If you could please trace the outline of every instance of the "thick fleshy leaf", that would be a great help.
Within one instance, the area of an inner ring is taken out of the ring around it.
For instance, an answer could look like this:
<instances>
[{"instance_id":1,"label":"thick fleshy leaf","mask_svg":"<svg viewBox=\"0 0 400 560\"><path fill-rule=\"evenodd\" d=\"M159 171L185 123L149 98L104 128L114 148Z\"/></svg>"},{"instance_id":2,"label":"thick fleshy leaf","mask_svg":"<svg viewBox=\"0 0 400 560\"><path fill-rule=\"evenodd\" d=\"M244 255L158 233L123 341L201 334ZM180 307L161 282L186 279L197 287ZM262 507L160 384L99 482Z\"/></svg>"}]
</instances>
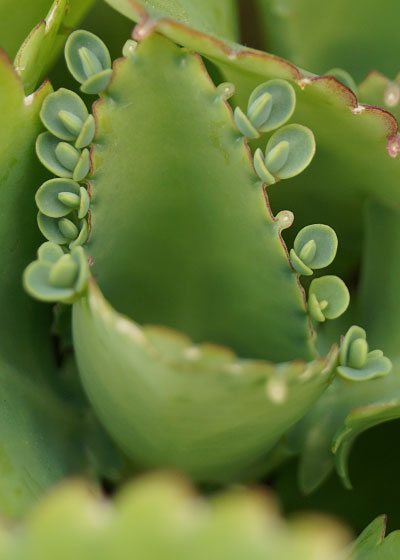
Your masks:
<instances>
[{"instance_id":1,"label":"thick fleshy leaf","mask_svg":"<svg viewBox=\"0 0 400 560\"><path fill-rule=\"evenodd\" d=\"M290 426L305 413L329 383L336 360L336 351L310 364L299 361L277 365L271 363L237 359L232 352L211 345L195 345L184 336L164 328L154 327L140 327L109 307L93 281L89 289L89 295L76 302L73 307L73 322L74 344L83 383L94 409L108 431L124 452L142 467L173 466L185 471L197 480L220 482L258 476L268 468L268 453Z\"/></svg>"},{"instance_id":2,"label":"thick fleshy leaf","mask_svg":"<svg viewBox=\"0 0 400 560\"><path fill-rule=\"evenodd\" d=\"M0 443L2 451L0 465L0 511L3 516L12 517L20 516L27 508L32 506L43 492L66 476L82 470L83 464L86 460L83 439L80 434L83 426L81 413L64 402L43 382L39 384L29 378L29 370L22 373L1 360L0 365L1 400L0 413Z\"/></svg>"},{"instance_id":3,"label":"thick fleshy leaf","mask_svg":"<svg viewBox=\"0 0 400 560\"><path fill-rule=\"evenodd\" d=\"M325 3L313 0L256 0L258 9L257 14L257 21L261 28L265 39L264 43L273 53L287 58L303 68L319 74L328 74L330 68L338 66L344 68L358 80L362 79L367 72L372 68L391 75L399 71L396 53L400 47L396 23L400 15L398 0L387 0L383 6L374 0L365 0L362 4L362 10L359 2L352 0L336 0L327 7Z\"/></svg>"},{"instance_id":4,"label":"thick fleshy leaf","mask_svg":"<svg viewBox=\"0 0 400 560\"><path fill-rule=\"evenodd\" d=\"M55 393L55 361L53 344L50 335L51 311L38 304L24 292L21 280L23 270L33 258L42 239L36 224L34 196L35 190L45 178L44 170L37 159L34 150L35 138L42 129L39 116L40 105L51 87L47 84L30 96L25 97L22 84L8 59L1 53L0 58L0 198L1 217L0 224L0 260L2 264L0 279L0 376L1 384L0 419L0 511L2 515L17 516L28 508L44 490L65 476L83 468L86 458L83 448L83 432L79 424L80 412L64 403ZM52 258L48 251L45 258Z\"/></svg>"},{"instance_id":5,"label":"thick fleshy leaf","mask_svg":"<svg viewBox=\"0 0 400 560\"><path fill-rule=\"evenodd\" d=\"M293 560L309 560L314 557L320 560L331 560L343 551L349 540L349 532L333 520L320 516L300 516L288 523L282 519L274 500L270 495L247 490L231 490L206 499L195 494L185 481L167 474L161 474L140 478L122 490L113 502L106 501L97 489L88 487L82 482L70 482L56 490L40 503L17 529L2 526L0 548L3 560L19 559L24 560L71 560L99 560L136 558L146 560L207 560L211 559L226 560Z\"/></svg>"},{"instance_id":6,"label":"thick fleshy leaf","mask_svg":"<svg viewBox=\"0 0 400 560\"><path fill-rule=\"evenodd\" d=\"M400 531L394 531L385 537L386 527L386 520L384 516L380 516L371 523L361 534L351 548L350 560L397 560L400 556Z\"/></svg>"},{"instance_id":7,"label":"thick fleshy leaf","mask_svg":"<svg viewBox=\"0 0 400 560\"><path fill-rule=\"evenodd\" d=\"M50 354L48 335L50 324L50 314L23 292L21 284L22 271L34 256L42 238L36 224L36 212L34 198L35 190L46 176L44 170L36 158L34 147L35 138L41 129L39 114L40 106L47 93L51 92L51 87L47 83L32 96L25 98L22 84L18 78L10 62L3 54L0 59L0 80L2 84L0 91L1 126L0 131L0 194L1 217L0 224L0 260L2 264L0 299L1 316L0 323L0 355L5 361L28 372L30 376L42 375L48 366ZM27 328L21 329L21 322Z\"/></svg>"},{"instance_id":8,"label":"thick fleshy leaf","mask_svg":"<svg viewBox=\"0 0 400 560\"><path fill-rule=\"evenodd\" d=\"M379 108L360 105L354 93L333 77L315 76L278 57L212 38L203 33L195 32L181 23L170 20L149 18L145 3L130 0L131 11L125 13L139 23L134 30L134 37L141 40L155 29L179 43L202 54L217 66L222 79L234 83L236 90L234 104L244 108L251 92L261 83L273 78L281 78L289 80L301 89L296 89L297 101L293 120L309 127L314 133L318 149L315 157L309 168L297 178L282 182L269 190L270 203L275 208L289 208L296 215L296 225L300 228L313 223L325 223L334 228L341 243L341 250L335 262L335 271L340 275L353 275L358 263L362 239L362 216L359 210L360 205L366 197L373 196L387 202L396 202L400 200L400 192L397 186L400 169L400 158L396 158L400 145L397 134L397 122L389 113ZM293 240L293 235L290 231L286 234L290 244ZM265 140L257 143L263 149Z\"/></svg>"},{"instance_id":9,"label":"thick fleshy leaf","mask_svg":"<svg viewBox=\"0 0 400 560\"><path fill-rule=\"evenodd\" d=\"M142 2L127 0L106 0L111 6L121 12L123 15L136 21L143 18L151 20L163 19L170 20L189 25L195 29L201 31L217 36L220 36L226 39L235 40L238 32L237 13L236 3L232 0L203 0L200 2L194 2L191 0L161 0L156 3L151 1L145 0Z\"/></svg>"},{"instance_id":10,"label":"thick fleshy leaf","mask_svg":"<svg viewBox=\"0 0 400 560\"><path fill-rule=\"evenodd\" d=\"M229 107L209 79L198 57L181 50L166 39L154 34L140 44L132 55L116 64L114 77L107 93L95 106L96 138L92 152L91 193L91 233L86 247L94 262L93 270L106 297L117 309L139 322L164 324L183 331L197 342L211 341L232 347L241 357L262 358L275 361L312 358L312 342L303 296L280 236L280 230L287 225L271 216L262 186L254 172L246 145L235 128Z\"/></svg>"},{"instance_id":11,"label":"thick fleshy leaf","mask_svg":"<svg viewBox=\"0 0 400 560\"><path fill-rule=\"evenodd\" d=\"M43 21L52 6L52 0L20 0L16 2L12 0L2 0L0 4L0 47L5 50L10 58L14 58L20 46L31 31L38 23ZM56 49L58 55L70 29L74 28L93 4L95 0L69 0L69 10L65 17L64 22L65 27L61 32L60 38Z\"/></svg>"}]
</instances>

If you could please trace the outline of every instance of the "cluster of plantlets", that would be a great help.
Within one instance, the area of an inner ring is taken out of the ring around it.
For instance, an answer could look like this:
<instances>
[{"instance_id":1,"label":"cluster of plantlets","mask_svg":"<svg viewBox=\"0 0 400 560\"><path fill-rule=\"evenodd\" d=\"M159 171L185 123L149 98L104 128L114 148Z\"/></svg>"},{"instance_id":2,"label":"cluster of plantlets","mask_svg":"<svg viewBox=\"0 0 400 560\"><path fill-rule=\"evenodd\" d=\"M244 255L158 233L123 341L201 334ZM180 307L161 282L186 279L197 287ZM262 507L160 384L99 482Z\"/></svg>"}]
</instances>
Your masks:
<instances>
[{"instance_id":1,"label":"cluster of plantlets","mask_svg":"<svg viewBox=\"0 0 400 560\"><path fill-rule=\"evenodd\" d=\"M71 474L87 475L115 490L127 478L146 470L173 468L199 484L203 492L231 483L266 480L292 456L299 456L300 487L309 492L325 480L334 462L346 485L350 486L347 463L354 438L371 426L400 417L394 346L382 335L399 303L390 309L381 293L382 320L364 311L375 294L375 257L387 276L389 290L396 279L396 268L391 258L382 263L379 244L392 226L386 192L379 198L367 181L363 194L347 194L350 211L357 203L367 206L368 249L357 297L346 286L353 269L351 240L340 259L343 238L358 236L357 220L338 224L335 195L322 193L313 178L313 166L322 166L317 152L326 153L325 119L337 118L350 134L370 145L379 144L389 129L385 160L379 152L376 162L390 178L400 172L393 165L397 142L395 117L378 108L359 105L351 77L338 68L322 79L277 58L224 40L226 20L212 17L211 1L200 7L187 0L184 15L166 0L159 9L148 3L109 0L109 4L137 23L132 38L121 38L122 57L113 63L103 39L84 29L70 32L65 44L65 64L84 95L100 95L94 103L63 86L53 92L48 82L32 93L63 41L63 17L71 20L75 4L55 0L46 19L35 28L22 45L13 68L7 60L1 70L10 82L10 100L17 93L11 116L5 116L10 148L1 156L2 190L6 208L15 208L15 199L34 187L35 191L15 219L28 227L8 228L13 212L7 211L4 260L11 271L3 289L4 321L11 324L1 357L4 368L5 419L15 430L2 438L8 465L0 479L0 502L5 515L17 517L33 505L44 490ZM61 542L72 543L76 558L105 557L222 558L331 558L337 553L353 559L392 558L400 550L395 532L382 541L382 520L377 520L346 550L341 530L326 523L316 528L306 521L286 527L265 499L261 508L249 491L224 495L210 505L179 497L182 491L174 481L151 479L140 481L112 506L95 503L83 488L70 483L43 500L16 536L4 529L4 559L61 557ZM13 146L21 146L20 119L28 122L20 162L13 178ZM21 337L29 359L21 358L15 348L22 319L31 325ZM26 291L39 301L55 303L52 322L41 305L25 299L21 278ZM302 200L308 189L316 199L314 221ZM6 286L12 280L17 314L6 300ZM307 279L325 267L341 272ZM301 226L294 237L289 236L295 215ZM271 211L286 193L285 210ZM44 406L37 402L37 386L44 390ZM226 0L221 13L230 15L233 3ZM15 408L23 406L26 417L15 415ZM27 442L26 448L14 442L15 435ZM97 521L95 531L87 524L92 515ZM16 183L17 195L10 192L10 180ZM32 379L26 378L32 360ZM49 334L58 340L54 349ZM32 176L42 179L32 186Z\"/></svg>"}]
</instances>

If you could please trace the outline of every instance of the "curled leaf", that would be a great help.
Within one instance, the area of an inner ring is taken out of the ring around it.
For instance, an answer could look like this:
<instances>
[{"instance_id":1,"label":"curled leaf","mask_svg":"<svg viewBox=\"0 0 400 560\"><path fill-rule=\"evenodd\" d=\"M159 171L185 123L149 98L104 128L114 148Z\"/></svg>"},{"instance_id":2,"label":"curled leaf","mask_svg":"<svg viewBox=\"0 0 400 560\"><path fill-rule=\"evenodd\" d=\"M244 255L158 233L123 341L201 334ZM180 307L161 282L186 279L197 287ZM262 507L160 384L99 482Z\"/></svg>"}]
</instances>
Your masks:
<instances>
[{"instance_id":1,"label":"curled leaf","mask_svg":"<svg viewBox=\"0 0 400 560\"><path fill-rule=\"evenodd\" d=\"M38 259L30 264L24 271L23 280L24 286L27 292L34 297L40 300L48 302L54 302L73 303L76 299L80 297L86 288L89 276L88 267L86 256L82 247L76 247L71 250L71 253L65 253L61 247L51 242L46 242L38 249Z\"/></svg>"},{"instance_id":2,"label":"curled leaf","mask_svg":"<svg viewBox=\"0 0 400 560\"><path fill-rule=\"evenodd\" d=\"M87 149L80 151L70 144L60 140L48 132L44 132L37 137L36 148L37 155L42 164L54 174L60 177L67 178L71 178L75 181L80 181L85 178L89 172L90 164L89 150Z\"/></svg>"},{"instance_id":3,"label":"curled leaf","mask_svg":"<svg viewBox=\"0 0 400 560\"><path fill-rule=\"evenodd\" d=\"M337 276L328 275L320 278L315 279L311 282L309 290L309 296L308 303L310 315L317 321L322 322L328 319L334 319L345 313L350 301L350 297L348 289L343 281Z\"/></svg>"},{"instance_id":4,"label":"curled leaf","mask_svg":"<svg viewBox=\"0 0 400 560\"><path fill-rule=\"evenodd\" d=\"M255 169L260 179L268 185L273 184L278 179L285 179L296 176L304 170L310 163L315 153L315 140L312 131L306 127L298 124L292 124L284 127L275 132L268 141L265 152L265 157L263 157L261 150L257 149L254 156L254 161Z\"/></svg>"},{"instance_id":5,"label":"curled leaf","mask_svg":"<svg viewBox=\"0 0 400 560\"><path fill-rule=\"evenodd\" d=\"M313 269L320 269L325 267L332 263L336 255L338 243L337 237L335 231L327 225L319 224L314 224L303 228L297 235L294 242L294 246L290 253L290 257L292 265L299 274L310 275L313 273Z\"/></svg>"},{"instance_id":6,"label":"curled leaf","mask_svg":"<svg viewBox=\"0 0 400 560\"><path fill-rule=\"evenodd\" d=\"M110 81L112 72L111 67L111 60L109 52L103 41L95 35L87 31L81 30L77 30L71 34L66 43L65 50L65 57L68 68L72 75L81 84L81 90L86 93L97 94L107 88Z\"/></svg>"},{"instance_id":7,"label":"curled leaf","mask_svg":"<svg viewBox=\"0 0 400 560\"><path fill-rule=\"evenodd\" d=\"M89 114L85 104L77 94L61 87L59 90L47 96L43 103L40 114L42 122L53 135L62 140L75 142L75 148L82 148L91 143L95 132L95 125L93 116Z\"/></svg>"},{"instance_id":8,"label":"curled leaf","mask_svg":"<svg viewBox=\"0 0 400 560\"><path fill-rule=\"evenodd\" d=\"M296 97L294 89L289 82L279 79L274 79L259 85L254 89L249 98L247 111L246 115L238 106L235 110L234 114L236 124L242 134L249 138L259 138L263 132L271 131L281 126L290 118L294 111L296 103Z\"/></svg>"},{"instance_id":9,"label":"curled leaf","mask_svg":"<svg viewBox=\"0 0 400 560\"><path fill-rule=\"evenodd\" d=\"M343 339L340 347L338 373L342 378L353 381L365 380L383 376L388 374L392 367L392 363L388 358L384 356L382 350L377 350L369 351L365 330L360 327L353 325L347 332Z\"/></svg>"}]
</instances>

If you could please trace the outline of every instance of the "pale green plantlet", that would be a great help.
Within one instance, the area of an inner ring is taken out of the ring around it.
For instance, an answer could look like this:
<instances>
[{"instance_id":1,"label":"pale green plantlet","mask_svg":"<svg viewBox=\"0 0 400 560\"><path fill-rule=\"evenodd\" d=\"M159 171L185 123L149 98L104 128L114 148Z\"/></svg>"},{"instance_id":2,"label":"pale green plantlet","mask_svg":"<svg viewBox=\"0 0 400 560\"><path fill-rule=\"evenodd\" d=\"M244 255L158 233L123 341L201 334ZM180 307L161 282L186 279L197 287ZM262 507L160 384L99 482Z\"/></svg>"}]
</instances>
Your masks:
<instances>
[{"instance_id":1,"label":"pale green plantlet","mask_svg":"<svg viewBox=\"0 0 400 560\"><path fill-rule=\"evenodd\" d=\"M92 94L97 94L104 90L108 87L112 74L110 54L106 46L101 39L87 31L79 30L72 33L67 40L65 48L65 56L67 65L70 72L77 81L82 84L80 89L85 93Z\"/></svg>"},{"instance_id":2,"label":"pale green plantlet","mask_svg":"<svg viewBox=\"0 0 400 560\"><path fill-rule=\"evenodd\" d=\"M39 228L42 233L48 240L60 245L69 245L70 248L74 246L81 245L86 242L88 235L88 223L86 219L82 219L75 224L75 219L50 217L39 211L37 220Z\"/></svg>"},{"instance_id":3,"label":"pale green plantlet","mask_svg":"<svg viewBox=\"0 0 400 560\"><path fill-rule=\"evenodd\" d=\"M36 152L41 163L54 174L63 178L71 178L75 181L81 181L86 177L90 169L90 157L89 150L86 148L81 151L76 149L75 147L68 143L60 140L48 132L44 132L38 136L36 144Z\"/></svg>"},{"instance_id":4,"label":"pale green plantlet","mask_svg":"<svg viewBox=\"0 0 400 560\"><path fill-rule=\"evenodd\" d=\"M355 381L366 380L387 375L392 370L392 362L385 356L381 350L376 350L370 351L366 337L366 331L358 326L354 325L349 328L346 334L342 339L339 354L339 364L337 368L338 373L344 380Z\"/></svg>"},{"instance_id":5,"label":"pale green plantlet","mask_svg":"<svg viewBox=\"0 0 400 560\"><path fill-rule=\"evenodd\" d=\"M283 125L292 115L294 111L296 103L296 97L294 89L289 82L279 79L273 79L258 86L250 95L246 114L238 107L235 108L234 115L236 125L241 133L246 137L251 139L260 137L262 133L273 130Z\"/></svg>"},{"instance_id":6,"label":"pale green plantlet","mask_svg":"<svg viewBox=\"0 0 400 560\"><path fill-rule=\"evenodd\" d=\"M71 304L79 298L86 289L89 276L89 271L86 256L82 247L74 247L70 253L65 253L59 245L51 242L46 242L40 246L38 253L38 259L30 264L24 271L23 280L24 286L28 293L41 300L47 302L61 302Z\"/></svg>"},{"instance_id":7,"label":"pale green plantlet","mask_svg":"<svg viewBox=\"0 0 400 560\"><path fill-rule=\"evenodd\" d=\"M82 100L76 93L61 87L59 90L47 96L42 106L40 113L41 120L49 132L58 138L65 141L74 142L75 147L79 149L84 148L92 142L95 132L95 124L93 116L89 114L85 104Z\"/></svg>"},{"instance_id":8,"label":"pale green plantlet","mask_svg":"<svg viewBox=\"0 0 400 560\"><path fill-rule=\"evenodd\" d=\"M65 216L71 212L74 208L79 207L81 198L80 196L80 185L71 179L59 178L51 179L42 184L40 188L36 191L35 200L38 208L40 212L50 217L56 218ZM65 204L64 199L66 196L68 201L68 195L77 198L71 199L75 202L72 204Z\"/></svg>"},{"instance_id":9,"label":"pale green plantlet","mask_svg":"<svg viewBox=\"0 0 400 560\"><path fill-rule=\"evenodd\" d=\"M290 124L278 130L272 135L267 144L264 157L261 149L257 148L254 155L254 165L256 172L259 177L267 186L273 184L279 179L287 179L295 176L302 172L310 163L315 153L315 140L312 131L306 127L298 124Z\"/></svg>"},{"instance_id":10,"label":"pale green plantlet","mask_svg":"<svg viewBox=\"0 0 400 560\"><path fill-rule=\"evenodd\" d=\"M303 275L313 275L313 269L320 269L326 267L333 262L336 255L338 243L337 237L335 232L331 227L321 224L314 224L303 228L297 235L294 242L294 246L290 252L290 256L291 264L298 274Z\"/></svg>"},{"instance_id":11,"label":"pale green plantlet","mask_svg":"<svg viewBox=\"0 0 400 560\"><path fill-rule=\"evenodd\" d=\"M346 311L350 301L350 295L348 289L343 281L338 276L328 275L323 277L315 279L311 282L309 289L308 306L310 316L315 320L319 322L323 322L327 319L336 319Z\"/></svg>"},{"instance_id":12,"label":"pale green plantlet","mask_svg":"<svg viewBox=\"0 0 400 560\"><path fill-rule=\"evenodd\" d=\"M137 41L131 40L133 39L128 39L125 43L122 50L122 53L124 57L128 57L134 54L136 50L138 44Z\"/></svg>"}]
</instances>

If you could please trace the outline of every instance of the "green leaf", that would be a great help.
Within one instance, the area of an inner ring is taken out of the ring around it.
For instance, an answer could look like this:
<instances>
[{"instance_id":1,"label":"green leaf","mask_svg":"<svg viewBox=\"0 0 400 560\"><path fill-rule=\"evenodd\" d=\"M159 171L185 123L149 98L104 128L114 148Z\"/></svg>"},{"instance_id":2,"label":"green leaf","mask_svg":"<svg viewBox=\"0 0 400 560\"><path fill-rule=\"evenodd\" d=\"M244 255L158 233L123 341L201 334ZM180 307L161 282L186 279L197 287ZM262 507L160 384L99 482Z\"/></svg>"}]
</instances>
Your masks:
<instances>
[{"instance_id":1,"label":"green leaf","mask_svg":"<svg viewBox=\"0 0 400 560\"><path fill-rule=\"evenodd\" d=\"M232 40L236 39L238 31L237 16L237 8L234 0L203 0L200 2L194 2L190 0L163 0L151 1L145 0L141 2L126 0L106 0L107 3L127 17L136 21L143 18L151 20L164 19L191 26L195 29L201 31Z\"/></svg>"},{"instance_id":2,"label":"green leaf","mask_svg":"<svg viewBox=\"0 0 400 560\"><path fill-rule=\"evenodd\" d=\"M36 158L34 147L35 138L41 129L39 110L44 97L52 90L48 83L30 97L25 97L22 85L11 64L4 56L0 60L0 81L2 85L0 92L1 125L0 130L0 202L2 217L0 221L0 259L2 263L2 272L0 286L0 306L1 310L0 329L0 356L4 360L33 377L41 377L52 362L48 337L50 326L50 314L24 293L21 283L22 270L33 258L42 239L36 224L34 196L35 190L45 177L44 170ZM35 329L21 329L21 324L35 324Z\"/></svg>"},{"instance_id":3,"label":"green leaf","mask_svg":"<svg viewBox=\"0 0 400 560\"><path fill-rule=\"evenodd\" d=\"M296 271L300 274L312 275L312 269L320 269L329 265L334 259L336 255L338 242L336 234L333 229L326 225L320 224L314 224L302 228L295 238L294 246L290 253L291 262Z\"/></svg>"},{"instance_id":4,"label":"green leaf","mask_svg":"<svg viewBox=\"0 0 400 560\"><path fill-rule=\"evenodd\" d=\"M50 336L51 310L38 304L23 291L21 279L23 270L34 257L36 250L42 239L36 224L34 196L35 190L45 177L44 171L36 157L34 149L35 138L41 129L39 113L43 98L52 90L48 83L30 96L25 97L22 84L11 63L2 53L0 59L0 188L0 260L2 264L0 279L0 380L1 390L0 413L0 511L2 515L15 517L21 514L36 501L37 497L50 486L65 476L85 467L87 459L84 449L84 432L81 417L82 412L64 402L55 391L56 384L54 347ZM45 258L53 258L48 251Z\"/></svg>"},{"instance_id":5,"label":"green leaf","mask_svg":"<svg viewBox=\"0 0 400 560\"><path fill-rule=\"evenodd\" d=\"M396 22L400 15L399 3L395 0L387 0L383 6L373 0L365 0L361 6L356 3L350 3L346 0L336 0L327 7L325 3L314 0L257 0L257 21L261 28L265 44L275 54L285 57L302 67L319 74L329 74L328 69L334 66L344 67L359 81L372 68L390 75L398 71L397 53L400 47Z\"/></svg>"},{"instance_id":6,"label":"green leaf","mask_svg":"<svg viewBox=\"0 0 400 560\"><path fill-rule=\"evenodd\" d=\"M400 399L393 399L381 404L379 403L364 407L355 409L349 414L344 423L343 427L336 435L333 442L333 451L336 455L336 467L346 486L351 489L351 484L348 472L348 460L351 448L354 441L362 432L372 427L388 421L400 418Z\"/></svg>"},{"instance_id":7,"label":"green leaf","mask_svg":"<svg viewBox=\"0 0 400 560\"><path fill-rule=\"evenodd\" d=\"M400 531L394 531L385 537L386 525L386 520L384 516L381 516L376 519L363 531L354 544L351 550L348 560L397 560L400 554Z\"/></svg>"},{"instance_id":8,"label":"green leaf","mask_svg":"<svg viewBox=\"0 0 400 560\"><path fill-rule=\"evenodd\" d=\"M142 9L134 8L125 14L139 22L134 31L134 38L141 40L155 30L204 56L216 65L220 73L220 79L235 84L236 92L233 104L245 107L250 94L259 84L271 79L281 78L290 81L295 87L297 99L293 120L309 127L314 133L318 149L312 163L307 170L295 179L290 179L269 190L269 199L274 208L287 208L294 212L298 228L320 222L328 224L335 230L342 245L335 262L335 273L353 277L359 258L362 240L362 215L358 209L368 195L391 204L400 202L400 191L396 187L400 170L400 158L396 157L400 146L397 135L397 123L393 116L377 107L363 107L352 92L333 77L311 75L279 57L213 38L172 21L163 19L149 19L146 7L142 1ZM294 238L290 231L285 235L290 244ZM258 141L257 145L264 149L264 141Z\"/></svg>"},{"instance_id":9,"label":"green leaf","mask_svg":"<svg viewBox=\"0 0 400 560\"><path fill-rule=\"evenodd\" d=\"M29 370L21 372L9 366L0 358L0 379L2 395L0 410L0 513L8 517L18 517L35 503L43 492L66 476L81 470L86 460L83 439L81 435L82 425L81 412L62 401L46 383L38 383L29 378Z\"/></svg>"},{"instance_id":10,"label":"green leaf","mask_svg":"<svg viewBox=\"0 0 400 560\"><path fill-rule=\"evenodd\" d=\"M123 489L112 502L104 498L97 489L76 481L67 483L46 497L16 529L2 526L2 559L9 560L16 558L23 560L68 560L72 557L78 560L106 560L112 555L113 559L139 558L149 560L204 560L210 558L221 560L241 560L246 557L250 560L309 560L314 557L320 560L332 560L348 542L348 533L340 525L322 517L299 516L290 522L282 520L273 497L267 494L238 489L220 493L209 499L196 495L186 482L172 475L160 474L140 478Z\"/></svg>"},{"instance_id":11,"label":"green leaf","mask_svg":"<svg viewBox=\"0 0 400 560\"><path fill-rule=\"evenodd\" d=\"M12 0L2 0L0 4L0 47L5 50L10 58L14 58L20 46L31 31L37 26L42 26L44 20L52 5L52 0L20 0L16 2ZM95 0L69 0L69 9L64 20L64 28L60 30L61 34L57 47L53 53L54 59L59 53L70 29L74 28L93 4Z\"/></svg>"},{"instance_id":12,"label":"green leaf","mask_svg":"<svg viewBox=\"0 0 400 560\"><path fill-rule=\"evenodd\" d=\"M172 466L187 472L197 480L223 482L258 476L269 467L267 454L287 429L305 413L329 383L332 369L336 362L336 350L328 356L308 364L300 361L275 365L271 363L237 359L232 352L214 345L195 345L182 334L159 327L140 327L111 308L103 298L93 281L88 294L73 305L74 346L83 383L96 414L123 451L141 467Z\"/></svg>"},{"instance_id":13,"label":"green leaf","mask_svg":"<svg viewBox=\"0 0 400 560\"><path fill-rule=\"evenodd\" d=\"M246 145L236 130L227 104L210 81L199 59L175 46L166 39L154 34L139 45L132 56L118 63L108 93L95 105L96 137L92 153L93 168L90 179L92 198L91 218L92 228L86 250L94 259L93 272L110 303L138 322L164 324L183 331L197 341L210 341L230 346L242 357L263 358L279 361L301 358L312 359L311 335L303 296L280 236L280 230L289 224L272 217L260 182L254 172Z\"/></svg>"},{"instance_id":14,"label":"green leaf","mask_svg":"<svg viewBox=\"0 0 400 560\"><path fill-rule=\"evenodd\" d=\"M308 301L309 311L314 320L323 322L326 319L335 319L344 313L349 305L350 297L348 289L342 280L335 276L330 275L315 279L311 282L309 290L309 297Z\"/></svg>"},{"instance_id":15,"label":"green leaf","mask_svg":"<svg viewBox=\"0 0 400 560\"><path fill-rule=\"evenodd\" d=\"M89 114L85 104L81 98L75 93L61 87L59 90L47 96L43 103L40 114L43 123L49 132L60 139L68 141L75 141L75 148L80 148L85 147L91 143L93 139L95 131L95 126L93 116Z\"/></svg>"},{"instance_id":16,"label":"green leaf","mask_svg":"<svg viewBox=\"0 0 400 560\"><path fill-rule=\"evenodd\" d=\"M397 75L395 79L391 80L379 72L371 70L363 81L359 84L358 88L360 100L364 103L381 107L390 112L399 120L400 114L400 93L399 76Z\"/></svg>"}]
</instances>

